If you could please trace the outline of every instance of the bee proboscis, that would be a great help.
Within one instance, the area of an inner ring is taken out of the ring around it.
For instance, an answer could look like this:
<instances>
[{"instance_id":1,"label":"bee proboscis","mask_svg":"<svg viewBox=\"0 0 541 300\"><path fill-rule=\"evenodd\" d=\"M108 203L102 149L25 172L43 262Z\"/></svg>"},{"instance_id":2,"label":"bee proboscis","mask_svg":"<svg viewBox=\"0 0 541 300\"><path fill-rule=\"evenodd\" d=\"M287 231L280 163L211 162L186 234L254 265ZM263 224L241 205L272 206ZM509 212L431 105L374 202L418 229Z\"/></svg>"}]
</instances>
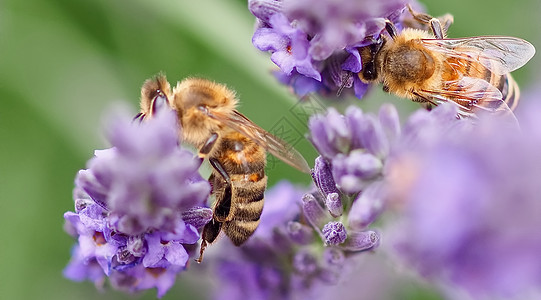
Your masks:
<instances>
[{"instance_id":1,"label":"bee proboscis","mask_svg":"<svg viewBox=\"0 0 541 300\"><path fill-rule=\"evenodd\" d=\"M199 149L199 156L208 159L213 168L209 179L215 199L213 207L213 219L203 228L201 248L198 263L202 261L203 253L208 244L214 242L222 230L237 247L241 245L256 231L263 208L264 194L267 183L267 177L264 172L267 151L300 171L309 173L310 169L303 156L285 142L262 129L236 110L237 100L235 93L224 85L200 78L188 78L180 82L172 90L165 76L161 74L144 82L141 93L141 111L136 118L140 120L151 117L163 105L168 105L177 113L181 128L182 140Z\"/></svg>"},{"instance_id":2,"label":"bee proboscis","mask_svg":"<svg viewBox=\"0 0 541 300\"><path fill-rule=\"evenodd\" d=\"M427 104L429 106L451 101L459 105L459 114L463 116L475 116L477 112L486 111L493 113L509 114L513 116L512 111L517 105L520 93L518 86L509 73L526 64L535 55L535 49L532 44L520 38L501 36L484 36L450 39L446 38L447 30L454 18L448 14L438 19L423 13L415 12L408 4L408 9L413 17L412 24L417 24L419 28L405 28L399 33L393 23L386 20L386 27L389 37L382 35L371 45L360 48L362 70L358 75L363 82L383 83L383 89L398 96Z\"/></svg>"}]
</instances>

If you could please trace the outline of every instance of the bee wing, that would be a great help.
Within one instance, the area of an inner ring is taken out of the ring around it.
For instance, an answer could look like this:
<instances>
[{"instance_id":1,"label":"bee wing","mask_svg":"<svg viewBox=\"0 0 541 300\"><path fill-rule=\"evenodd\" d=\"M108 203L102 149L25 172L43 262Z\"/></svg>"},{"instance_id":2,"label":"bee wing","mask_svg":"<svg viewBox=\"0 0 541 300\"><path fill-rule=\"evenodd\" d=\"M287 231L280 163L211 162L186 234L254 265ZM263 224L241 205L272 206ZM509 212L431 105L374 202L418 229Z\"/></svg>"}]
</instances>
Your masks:
<instances>
[{"instance_id":1,"label":"bee wing","mask_svg":"<svg viewBox=\"0 0 541 300\"><path fill-rule=\"evenodd\" d=\"M296 169L306 173L310 173L310 168L302 155L286 142L261 128L239 112L235 110L232 114L224 115L207 112L210 117L219 121L226 125L228 127L244 135L252 140L272 154Z\"/></svg>"},{"instance_id":2,"label":"bee wing","mask_svg":"<svg viewBox=\"0 0 541 300\"><path fill-rule=\"evenodd\" d=\"M461 115L470 117L479 112L488 112L494 114L512 117L514 120L515 117L512 111L503 99L500 91L488 82L482 79L473 77L463 77L458 80L446 81L444 85L441 89L431 90L422 90L418 92L420 97L427 99L432 99L439 103L449 102L450 101L454 102L459 106Z\"/></svg>"},{"instance_id":3,"label":"bee wing","mask_svg":"<svg viewBox=\"0 0 541 300\"><path fill-rule=\"evenodd\" d=\"M477 61L494 73L501 75L511 72L523 66L532 58L535 53L535 49L533 45L522 39L513 37L499 36L482 36L475 37L452 39L423 39L422 42L428 49L442 53L447 56L453 56L462 59L469 59Z\"/></svg>"}]
</instances>

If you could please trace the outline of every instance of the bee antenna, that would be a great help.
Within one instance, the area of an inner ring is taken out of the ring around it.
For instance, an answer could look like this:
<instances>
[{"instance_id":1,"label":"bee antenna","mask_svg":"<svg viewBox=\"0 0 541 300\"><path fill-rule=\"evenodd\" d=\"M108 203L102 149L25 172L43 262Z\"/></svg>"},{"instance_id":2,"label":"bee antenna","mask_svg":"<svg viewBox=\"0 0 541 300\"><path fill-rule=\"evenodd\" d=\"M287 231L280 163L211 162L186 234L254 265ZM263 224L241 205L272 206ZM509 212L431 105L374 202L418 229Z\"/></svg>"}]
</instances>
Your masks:
<instances>
[{"instance_id":1,"label":"bee antenna","mask_svg":"<svg viewBox=\"0 0 541 300\"><path fill-rule=\"evenodd\" d=\"M340 86L336 94L337 97L339 97L348 83L349 79L351 78L353 73L351 72L347 72L347 73L342 79L341 85Z\"/></svg>"}]
</instances>

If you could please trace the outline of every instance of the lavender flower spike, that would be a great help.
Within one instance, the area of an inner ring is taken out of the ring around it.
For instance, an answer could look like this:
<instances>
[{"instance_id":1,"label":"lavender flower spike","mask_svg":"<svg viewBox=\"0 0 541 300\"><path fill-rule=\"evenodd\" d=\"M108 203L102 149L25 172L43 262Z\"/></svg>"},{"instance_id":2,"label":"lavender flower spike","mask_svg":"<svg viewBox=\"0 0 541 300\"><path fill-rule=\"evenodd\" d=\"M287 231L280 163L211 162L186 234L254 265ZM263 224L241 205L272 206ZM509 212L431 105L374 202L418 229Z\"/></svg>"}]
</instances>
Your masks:
<instances>
[{"instance_id":1,"label":"lavender flower spike","mask_svg":"<svg viewBox=\"0 0 541 300\"><path fill-rule=\"evenodd\" d=\"M75 182L74 197L76 213L68 212L64 215L68 232L79 240L71 261L64 272L67 277L74 280L89 279L101 285L108 276L112 286L118 289L134 292L155 287L158 291L158 297L163 296L172 285L177 275L186 268L189 254L184 245L196 243L200 237L197 229L210 220L209 209L204 207L211 187L198 173L201 161L190 152L179 147L176 113L165 107L156 110L153 119L140 124L131 121L131 117L121 116L113 120L107 134L114 148L96 151L96 156L88 162L88 169L78 172Z\"/></svg>"},{"instance_id":2,"label":"lavender flower spike","mask_svg":"<svg viewBox=\"0 0 541 300\"><path fill-rule=\"evenodd\" d=\"M277 75L281 81L293 87L298 96L302 96L309 92L317 92L322 94L335 96L339 90L346 88L342 94L353 94L361 99L369 86L359 79L357 75L361 70L359 48L375 43L385 27L385 20L389 19L402 29L401 16L408 1L402 0L371 1L365 0L352 1L346 0L251 0L247 2L250 10L257 19L258 25L253 37L253 43L259 50L271 52L271 59L283 72Z\"/></svg>"}]
</instances>

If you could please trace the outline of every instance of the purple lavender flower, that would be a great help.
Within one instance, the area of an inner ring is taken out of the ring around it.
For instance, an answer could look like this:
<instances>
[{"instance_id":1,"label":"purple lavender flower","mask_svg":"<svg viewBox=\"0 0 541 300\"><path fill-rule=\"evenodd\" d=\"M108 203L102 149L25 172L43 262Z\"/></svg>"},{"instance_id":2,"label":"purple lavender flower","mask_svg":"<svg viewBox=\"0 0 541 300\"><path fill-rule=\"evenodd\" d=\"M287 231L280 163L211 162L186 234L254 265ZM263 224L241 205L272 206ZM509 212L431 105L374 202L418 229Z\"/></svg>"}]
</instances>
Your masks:
<instances>
[{"instance_id":1,"label":"purple lavender flower","mask_svg":"<svg viewBox=\"0 0 541 300\"><path fill-rule=\"evenodd\" d=\"M541 226L541 142L539 115L541 107L529 105L528 115L522 119L522 131L512 128L497 119L482 119L474 126L464 121L434 123L426 112L411 118L405 129L404 138L396 150L393 161L389 163L391 192L402 215L398 222L394 224L388 239L394 244L394 253L405 264L417 270L421 275L445 287L444 290L454 295L465 292L473 299L537 299L541 280L541 236L538 231Z\"/></svg>"},{"instance_id":2,"label":"purple lavender flower","mask_svg":"<svg viewBox=\"0 0 541 300\"><path fill-rule=\"evenodd\" d=\"M356 1L344 0L249 0L248 5L250 10L257 19L258 25L253 38L254 46L263 51L271 51L271 60L284 72L278 76L280 81L293 87L295 93L301 97L309 93L315 92L325 95L335 95L345 87L347 93L354 93L356 97L362 98L369 86L362 82L356 74L362 69L358 48L369 45L377 39L385 28L385 19L389 19L401 27L400 18L408 1L403 0L381 1L377 2L361 0Z\"/></svg>"},{"instance_id":3,"label":"purple lavender flower","mask_svg":"<svg viewBox=\"0 0 541 300\"><path fill-rule=\"evenodd\" d=\"M175 113L169 110L161 110L153 119L141 124L131 122L130 118L122 117L113 122L108 133L113 148L96 151L96 156L88 162L88 169L79 171L75 180L76 186L74 190L75 212L65 212L66 230L78 240L72 258L64 273L68 278L75 280L89 279L101 287L107 275L113 287L132 292L156 287L160 298L172 286L178 273L186 268L189 254L183 245L195 244L200 238L198 230L211 219L212 211L204 206L210 192L210 185L197 174L202 160L178 146L178 127Z\"/></svg>"},{"instance_id":4,"label":"purple lavender flower","mask_svg":"<svg viewBox=\"0 0 541 300\"><path fill-rule=\"evenodd\" d=\"M286 17L281 14L273 14L269 19L269 23L272 28L263 27L256 30L252 39L254 46L263 51L272 51L271 60L278 65L285 74L290 75L295 67L298 73L315 79L321 81L321 75L314 67L308 54L308 48L309 42L306 34L299 30L292 27Z\"/></svg>"},{"instance_id":5,"label":"purple lavender flower","mask_svg":"<svg viewBox=\"0 0 541 300\"><path fill-rule=\"evenodd\" d=\"M396 109L391 105L383 105L377 116L367 113L356 107L349 107L343 116L331 107L325 115L318 115L311 118L309 124L311 133L310 139L321 155L316 158L312 175L318 192L303 196L303 214L326 244L331 244L345 251L361 251L377 247L381 238L379 232L368 228L378 219L385 210L390 195L388 178L388 163L393 160L394 153L402 144L423 134L428 135L442 133L429 128L437 128L436 124L456 124L456 107L450 103L431 112L421 112L413 115L402 133ZM423 128L428 128L434 133L426 133Z\"/></svg>"},{"instance_id":6,"label":"purple lavender flower","mask_svg":"<svg viewBox=\"0 0 541 300\"><path fill-rule=\"evenodd\" d=\"M316 160L312 176L324 197L331 193L342 193L355 199L362 190L369 190L370 185L380 182L384 175L385 163L390 151L390 146L395 140L400 130L398 116L393 106L383 105L378 118L371 114L364 114L359 108L349 107L344 115L340 115L336 110L330 108L325 116L319 115L311 118L309 124L311 134L310 139L321 155ZM371 199L381 198L376 194ZM353 205L356 211L358 205ZM357 197L368 198L361 195Z\"/></svg>"},{"instance_id":7,"label":"purple lavender flower","mask_svg":"<svg viewBox=\"0 0 541 300\"><path fill-rule=\"evenodd\" d=\"M347 240L345 227L341 222L318 223L323 229L317 229L305 223L306 219L314 218L314 214L326 219L328 213L317 203L313 203L314 212L307 211L305 203L310 200L300 198L313 197L310 193L302 197L303 192L287 182L281 182L266 193L266 205L263 211L260 225L250 240L240 248L233 247L227 240L218 257L218 280L221 284L216 295L216 299L304 299L305 297L316 296L319 290L336 283L347 266L350 255L360 249L346 248L351 244ZM326 248L319 237L329 236ZM374 245L375 241L365 238L364 245Z\"/></svg>"}]
</instances>

